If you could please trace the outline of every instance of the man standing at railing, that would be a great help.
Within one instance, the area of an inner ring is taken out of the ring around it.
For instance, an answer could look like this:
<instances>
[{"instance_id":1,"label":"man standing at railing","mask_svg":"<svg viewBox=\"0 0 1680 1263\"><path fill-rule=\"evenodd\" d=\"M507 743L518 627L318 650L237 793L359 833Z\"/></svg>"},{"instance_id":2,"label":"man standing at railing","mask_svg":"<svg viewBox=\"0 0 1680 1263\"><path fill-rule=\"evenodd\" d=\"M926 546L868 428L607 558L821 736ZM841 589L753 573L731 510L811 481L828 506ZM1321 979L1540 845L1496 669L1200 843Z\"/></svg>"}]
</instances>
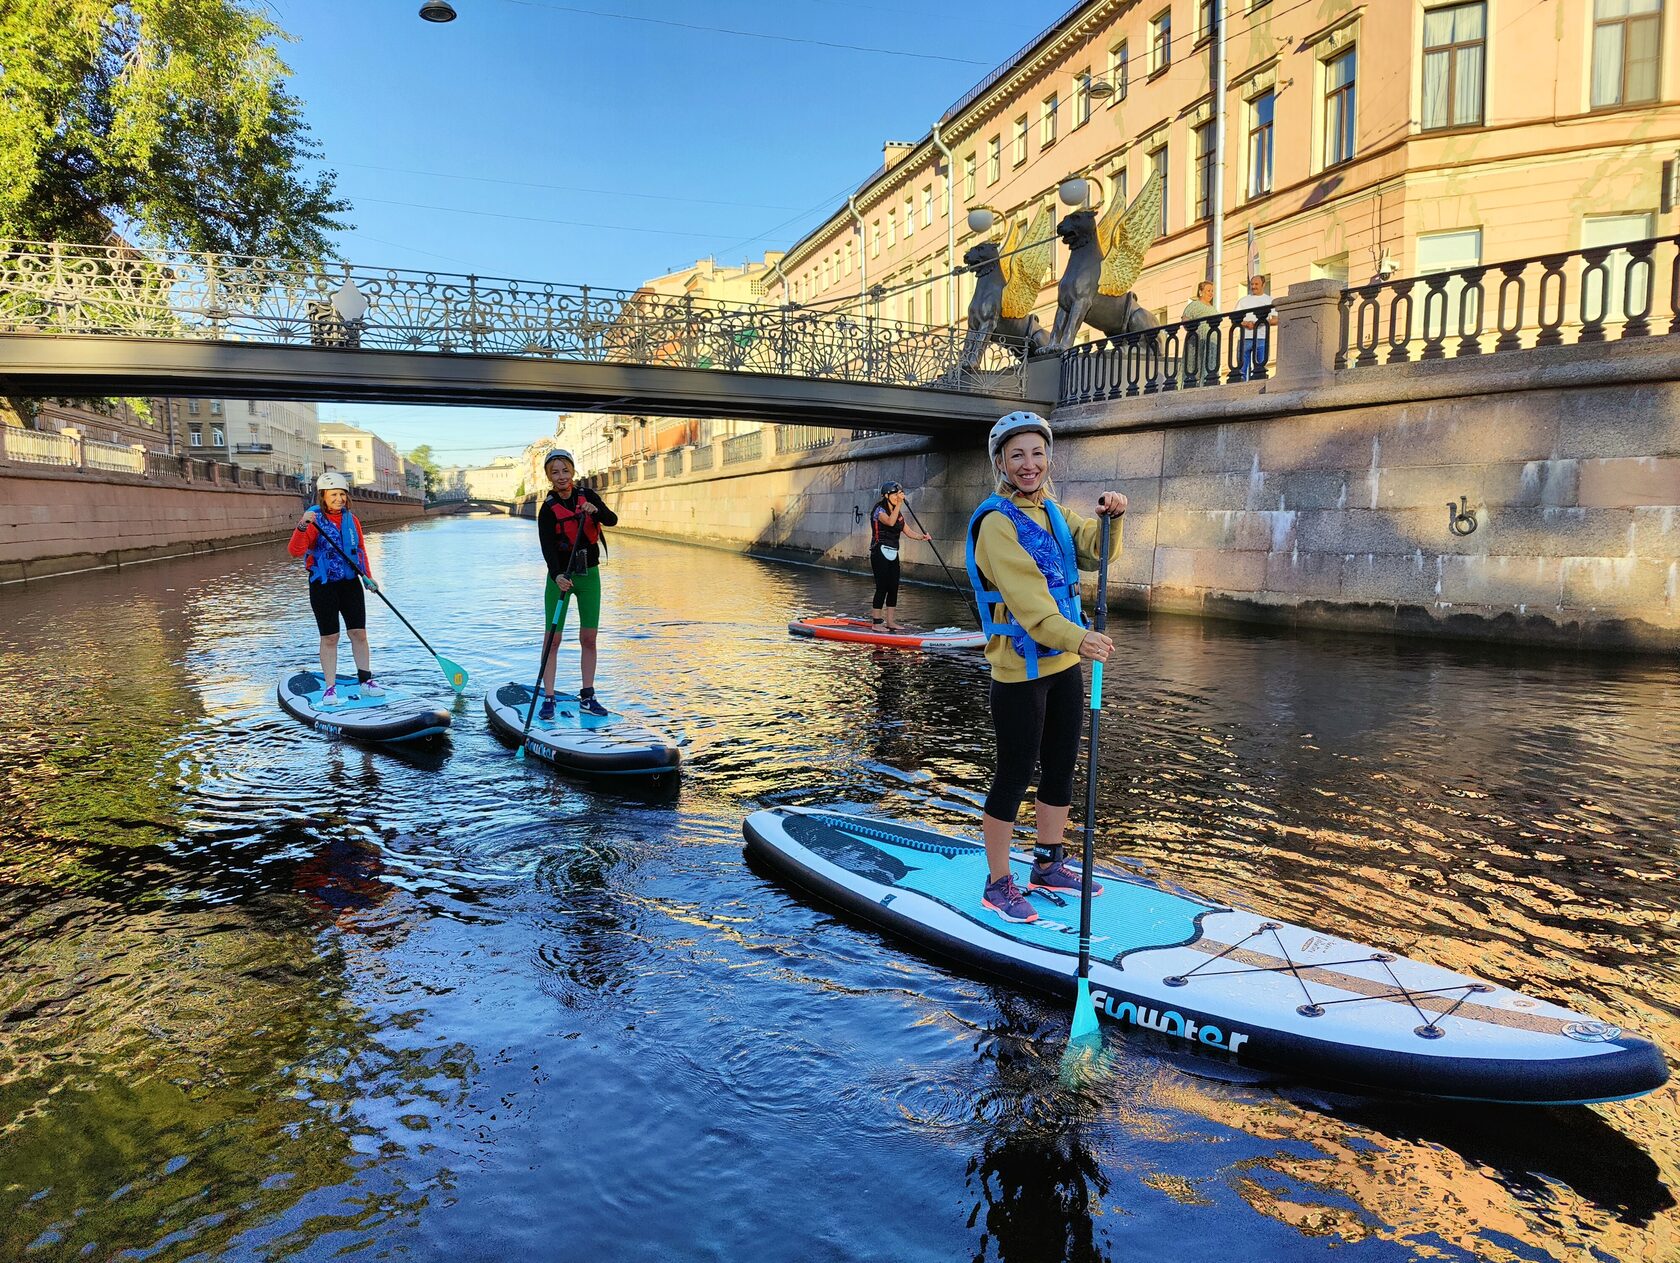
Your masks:
<instances>
[{"instance_id":1,"label":"man standing at railing","mask_svg":"<svg viewBox=\"0 0 1680 1263\"><path fill-rule=\"evenodd\" d=\"M1264 327L1260 325L1260 318L1253 314L1242 317L1241 375L1244 381L1249 380L1255 370L1268 362L1270 330L1277 325L1276 313L1274 309L1266 314ZM1239 312L1273 308L1273 300L1268 291L1267 276L1258 273L1249 277L1249 292L1238 301L1235 310Z\"/></svg>"},{"instance_id":2,"label":"man standing at railing","mask_svg":"<svg viewBox=\"0 0 1680 1263\"><path fill-rule=\"evenodd\" d=\"M1218 371L1218 335L1211 325L1205 323L1191 324L1218 314L1214 305L1215 287L1211 280L1204 280L1197 285L1194 298L1184 307L1180 318L1186 327L1184 331L1182 367L1183 384L1190 387L1216 383Z\"/></svg>"}]
</instances>

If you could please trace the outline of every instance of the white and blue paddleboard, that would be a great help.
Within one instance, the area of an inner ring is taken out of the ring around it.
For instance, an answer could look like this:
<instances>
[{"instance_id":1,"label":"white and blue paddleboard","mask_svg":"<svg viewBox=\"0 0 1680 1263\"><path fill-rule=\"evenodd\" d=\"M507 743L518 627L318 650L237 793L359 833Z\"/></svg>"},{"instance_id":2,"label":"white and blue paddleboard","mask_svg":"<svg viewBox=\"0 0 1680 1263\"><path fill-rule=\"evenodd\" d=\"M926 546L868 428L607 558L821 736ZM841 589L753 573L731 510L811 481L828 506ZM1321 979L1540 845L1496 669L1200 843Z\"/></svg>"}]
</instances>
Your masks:
<instances>
[{"instance_id":1,"label":"white and blue paddleboard","mask_svg":"<svg viewBox=\"0 0 1680 1263\"><path fill-rule=\"evenodd\" d=\"M380 744L413 741L446 733L453 722L450 712L442 706L387 688L381 697L363 697L356 677L337 676L336 683L341 705L323 707L324 677L319 671L298 670L282 673L277 684L277 700L290 715L325 735L346 737Z\"/></svg>"},{"instance_id":2,"label":"white and blue paddleboard","mask_svg":"<svg viewBox=\"0 0 1680 1263\"><path fill-rule=\"evenodd\" d=\"M556 693L556 715L547 721L533 715L524 745L528 754L568 771L585 775L662 775L678 771L681 753L676 741L612 710L604 718L580 711L576 695ZM506 682L486 693L485 708L492 730L504 740L519 742L534 700L529 684Z\"/></svg>"},{"instance_id":3,"label":"white and blue paddleboard","mask_svg":"<svg viewBox=\"0 0 1680 1263\"><path fill-rule=\"evenodd\" d=\"M1512 1103L1565 1104L1622 1099L1650 1092L1668 1080L1667 1065L1657 1046L1616 1026L1500 986L1166 888L1132 875L1097 869L1104 891L1092 904L1091 992L1100 1018L1121 1027L1143 1028L1226 1062L1364 1091ZM1037 923L1010 924L980 905L987 870L983 845L927 829L834 809L786 807L756 812L744 822L747 856L789 882L930 952L1072 1001L1076 989L1079 913L1077 894L1057 906L1034 894ZM1012 859L1023 890L1032 856L1018 853Z\"/></svg>"}]
</instances>

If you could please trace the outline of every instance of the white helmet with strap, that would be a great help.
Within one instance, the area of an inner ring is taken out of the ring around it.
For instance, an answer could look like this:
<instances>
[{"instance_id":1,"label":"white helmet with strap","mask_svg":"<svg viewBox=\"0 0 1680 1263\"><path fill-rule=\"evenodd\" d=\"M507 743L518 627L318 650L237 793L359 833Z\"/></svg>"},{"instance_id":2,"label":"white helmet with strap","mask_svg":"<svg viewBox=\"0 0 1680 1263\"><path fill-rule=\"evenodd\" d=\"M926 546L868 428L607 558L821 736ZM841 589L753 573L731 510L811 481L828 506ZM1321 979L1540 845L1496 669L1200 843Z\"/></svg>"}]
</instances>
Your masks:
<instances>
[{"instance_id":1,"label":"white helmet with strap","mask_svg":"<svg viewBox=\"0 0 1680 1263\"><path fill-rule=\"evenodd\" d=\"M321 474L317 479L317 490L319 494L331 490L337 490L349 493L352 489L352 480L347 473L335 471L328 471Z\"/></svg>"},{"instance_id":2,"label":"white helmet with strap","mask_svg":"<svg viewBox=\"0 0 1680 1263\"><path fill-rule=\"evenodd\" d=\"M1003 446L1009 438L1024 432L1036 432L1044 438L1047 449L1053 448L1053 436L1049 423L1036 413L1028 411L1015 411L999 419L991 429L988 440L989 456L994 463L999 459Z\"/></svg>"}]
</instances>

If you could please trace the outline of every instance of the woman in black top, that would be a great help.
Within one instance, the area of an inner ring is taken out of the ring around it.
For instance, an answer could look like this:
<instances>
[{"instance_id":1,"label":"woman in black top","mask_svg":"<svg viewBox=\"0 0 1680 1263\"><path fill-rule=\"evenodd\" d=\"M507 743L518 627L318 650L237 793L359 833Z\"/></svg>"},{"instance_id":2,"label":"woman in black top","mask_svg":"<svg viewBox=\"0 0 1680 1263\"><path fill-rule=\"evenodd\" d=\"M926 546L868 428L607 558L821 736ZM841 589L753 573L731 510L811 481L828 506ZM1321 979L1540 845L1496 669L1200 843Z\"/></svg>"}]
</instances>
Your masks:
<instances>
[{"instance_id":1,"label":"woman in black top","mask_svg":"<svg viewBox=\"0 0 1680 1263\"><path fill-rule=\"evenodd\" d=\"M582 685L579 692L579 710L601 718L608 713L594 694L601 598L599 571L602 528L615 526L619 520L594 490L575 484L575 461L568 451L558 450L548 453L543 468L553 488L537 512L539 539L548 574L545 590L545 638L549 627L556 627L551 647L543 666L544 696L538 718L553 719L555 703L554 682L558 646L569 603L577 597Z\"/></svg>"},{"instance_id":2,"label":"woman in black top","mask_svg":"<svg viewBox=\"0 0 1680 1263\"><path fill-rule=\"evenodd\" d=\"M904 490L897 481L888 481L882 486L881 497L871 514L870 562L876 585L871 614L871 625L891 631L904 627L896 619L900 573L899 546L901 533L926 542L932 537L906 525Z\"/></svg>"}]
</instances>

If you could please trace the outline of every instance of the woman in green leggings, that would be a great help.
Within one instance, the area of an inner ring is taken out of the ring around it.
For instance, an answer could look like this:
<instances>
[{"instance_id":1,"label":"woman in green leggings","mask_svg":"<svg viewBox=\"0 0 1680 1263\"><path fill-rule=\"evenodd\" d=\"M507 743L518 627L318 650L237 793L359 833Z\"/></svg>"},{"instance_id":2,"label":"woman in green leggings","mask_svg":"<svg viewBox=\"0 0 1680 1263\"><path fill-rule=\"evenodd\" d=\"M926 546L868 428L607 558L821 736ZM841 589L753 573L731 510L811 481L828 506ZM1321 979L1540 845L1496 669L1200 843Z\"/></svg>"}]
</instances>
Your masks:
<instances>
[{"instance_id":1,"label":"woman in green leggings","mask_svg":"<svg viewBox=\"0 0 1680 1263\"><path fill-rule=\"evenodd\" d=\"M556 629L543 669L544 697L537 717L552 720L555 707L554 679L559 641L568 606L575 595L578 612L582 684L579 694L579 710L601 718L608 713L594 693L601 597L599 571L602 528L617 525L618 519L594 491L575 483L575 463L570 452L556 449L546 456L543 468L552 488L537 514L539 538L548 574L545 590L545 637L550 626Z\"/></svg>"}]
</instances>

